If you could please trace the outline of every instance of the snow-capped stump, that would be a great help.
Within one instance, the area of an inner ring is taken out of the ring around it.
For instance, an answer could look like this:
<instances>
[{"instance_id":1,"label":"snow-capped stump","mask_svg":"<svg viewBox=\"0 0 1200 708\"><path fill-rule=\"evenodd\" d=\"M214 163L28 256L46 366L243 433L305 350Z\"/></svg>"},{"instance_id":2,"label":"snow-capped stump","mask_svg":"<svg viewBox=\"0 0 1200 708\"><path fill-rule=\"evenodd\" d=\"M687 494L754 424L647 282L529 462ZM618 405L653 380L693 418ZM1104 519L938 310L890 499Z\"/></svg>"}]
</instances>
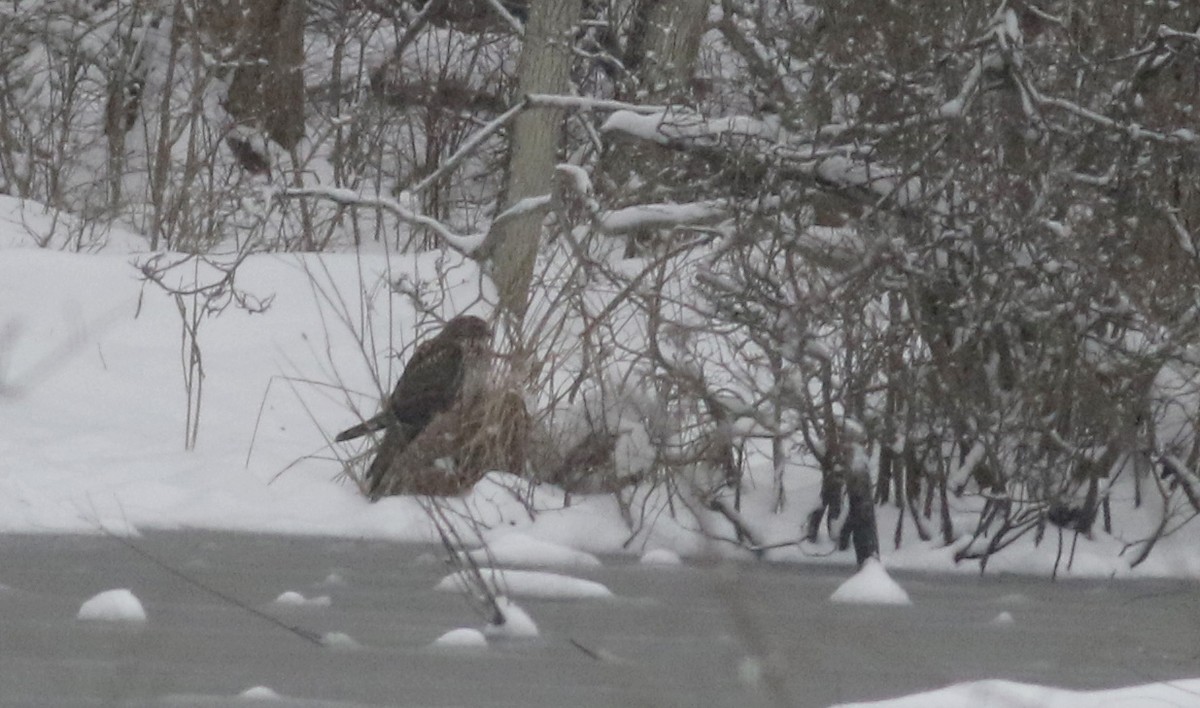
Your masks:
<instances>
[{"instance_id":1,"label":"snow-capped stump","mask_svg":"<svg viewBox=\"0 0 1200 708\"><path fill-rule=\"evenodd\" d=\"M89 621L117 622L138 624L143 623L148 619L141 602L129 589L113 589L98 594L84 602L77 613L77 619Z\"/></svg>"},{"instance_id":2,"label":"snow-capped stump","mask_svg":"<svg viewBox=\"0 0 1200 708\"><path fill-rule=\"evenodd\" d=\"M321 644L326 648L342 651L353 651L361 649L362 645L360 644L349 635L342 632L328 632L321 636Z\"/></svg>"},{"instance_id":3,"label":"snow-capped stump","mask_svg":"<svg viewBox=\"0 0 1200 708\"><path fill-rule=\"evenodd\" d=\"M440 648L466 649L483 648L487 647L487 639L482 631L472 628L458 628L445 633L432 642L432 646Z\"/></svg>"},{"instance_id":4,"label":"snow-capped stump","mask_svg":"<svg viewBox=\"0 0 1200 708\"><path fill-rule=\"evenodd\" d=\"M856 574L846 581L831 595L830 600L841 603L891 605L912 605L911 600L908 595L888 574L879 559L872 558L867 560Z\"/></svg>"},{"instance_id":5,"label":"snow-capped stump","mask_svg":"<svg viewBox=\"0 0 1200 708\"><path fill-rule=\"evenodd\" d=\"M668 549L657 548L646 551L640 559L640 563L644 565L671 566L677 566L683 564L679 555Z\"/></svg>"},{"instance_id":6,"label":"snow-capped stump","mask_svg":"<svg viewBox=\"0 0 1200 708\"><path fill-rule=\"evenodd\" d=\"M602 565L600 560L592 554L565 546L538 539L519 533L510 533L488 543L487 547L470 551L468 555L477 563L486 563L493 562L503 565L538 567L549 566L598 566Z\"/></svg>"},{"instance_id":7,"label":"snow-capped stump","mask_svg":"<svg viewBox=\"0 0 1200 708\"><path fill-rule=\"evenodd\" d=\"M1002 611L991 620L990 623L995 626L1010 626L1016 623L1012 614L1007 611Z\"/></svg>"},{"instance_id":8,"label":"snow-capped stump","mask_svg":"<svg viewBox=\"0 0 1200 708\"><path fill-rule=\"evenodd\" d=\"M565 600L610 598L614 594L601 583L565 575L540 571L504 570L484 567L479 570L494 594L508 593L515 596L543 599ZM469 591L474 587L470 574L464 570L446 576L435 586L435 590L457 592Z\"/></svg>"},{"instance_id":9,"label":"snow-capped stump","mask_svg":"<svg viewBox=\"0 0 1200 708\"><path fill-rule=\"evenodd\" d=\"M539 631L536 624L528 614L514 602L504 596L497 596L496 601L504 621L486 625L483 632L486 637L504 639L527 639L539 636Z\"/></svg>"},{"instance_id":10,"label":"snow-capped stump","mask_svg":"<svg viewBox=\"0 0 1200 708\"><path fill-rule=\"evenodd\" d=\"M238 697L245 700L269 700L278 701L282 700L282 696L272 689L265 686L255 686L240 693Z\"/></svg>"},{"instance_id":11,"label":"snow-capped stump","mask_svg":"<svg viewBox=\"0 0 1200 708\"><path fill-rule=\"evenodd\" d=\"M331 598L326 595L317 596L310 598L305 598L301 593L294 591L285 591L274 600L273 604L281 606L310 608L308 607L327 607L331 605Z\"/></svg>"}]
</instances>

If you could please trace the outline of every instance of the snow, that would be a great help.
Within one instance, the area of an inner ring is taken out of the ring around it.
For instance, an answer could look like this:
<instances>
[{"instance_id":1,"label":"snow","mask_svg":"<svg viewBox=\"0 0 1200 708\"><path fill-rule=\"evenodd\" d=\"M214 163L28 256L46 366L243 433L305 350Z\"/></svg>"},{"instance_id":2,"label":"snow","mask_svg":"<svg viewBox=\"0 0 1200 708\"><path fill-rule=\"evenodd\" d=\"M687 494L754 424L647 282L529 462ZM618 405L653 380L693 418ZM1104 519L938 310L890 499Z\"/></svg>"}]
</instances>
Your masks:
<instances>
[{"instance_id":1,"label":"snow","mask_svg":"<svg viewBox=\"0 0 1200 708\"><path fill-rule=\"evenodd\" d=\"M564 600L610 598L614 594L601 583L560 574L538 571L502 570L484 567L479 570L495 592L530 598ZM441 591L462 592L473 587L468 571L460 571L444 576L434 588Z\"/></svg>"},{"instance_id":2,"label":"snow","mask_svg":"<svg viewBox=\"0 0 1200 708\"><path fill-rule=\"evenodd\" d=\"M726 204L718 201L704 201L684 204L672 204L668 203L636 205L610 211L602 215L599 221L599 228L607 234L620 234L643 229L663 228L677 225L700 224L710 223L727 217L729 212Z\"/></svg>"},{"instance_id":3,"label":"snow","mask_svg":"<svg viewBox=\"0 0 1200 708\"><path fill-rule=\"evenodd\" d=\"M255 686L240 693L238 697L245 700L282 700L282 697L277 692L270 688L265 686Z\"/></svg>"},{"instance_id":4,"label":"snow","mask_svg":"<svg viewBox=\"0 0 1200 708\"><path fill-rule=\"evenodd\" d=\"M486 548L475 549L467 554L476 562L483 564L492 563L500 565L537 567L546 566L600 566L601 562L595 555L559 544L541 540L519 532L512 532L493 539L489 538Z\"/></svg>"},{"instance_id":5,"label":"snow","mask_svg":"<svg viewBox=\"0 0 1200 708\"><path fill-rule=\"evenodd\" d=\"M112 589L98 594L89 599L82 604L77 614L78 620L143 624L147 619L146 613L139 599L128 589Z\"/></svg>"},{"instance_id":6,"label":"snow","mask_svg":"<svg viewBox=\"0 0 1200 708\"><path fill-rule=\"evenodd\" d=\"M829 598L835 602L853 604L891 605L912 605L908 595L888 574L882 563L878 559L872 558L867 560L856 574L846 581Z\"/></svg>"},{"instance_id":7,"label":"snow","mask_svg":"<svg viewBox=\"0 0 1200 708\"><path fill-rule=\"evenodd\" d=\"M503 621L499 623L489 623L482 632L489 638L504 639L518 639L539 637L539 631L537 625L527 613L514 602L506 596L501 595L496 598L497 605L503 617Z\"/></svg>"},{"instance_id":8,"label":"snow","mask_svg":"<svg viewBox=\"0 0 1200 708\"><path fill-rule=\"evenodd\" d=\"M481 307L481 280L477 265L452 250L407 256L377 253L253 255L238 270L238 285L260 297L275 296L270 309L258 315L235 309L200 320L199 341L205 369L196 449L183 448L187 401L180 361L180 317L173 297L140 281L135 262L146 259L144 238L113 228L97 253L72 253L71 218L0 195L0 430L0 532L136 535L141 530L194 528L431 543L439 538L417 499L397 497L370 504L353 486L338 479L343 461L366 447L329 443L329 434L373 412L415 343L437 327L432 319L418 316L402 297L389 297L390 284L401 280L445 293L434 308L439 319ZM709 544L697 529L724 529L725 520L701 510L660 513L673 507L662 488L640 493L633 504L654 521L631 529L612 495L573 494L570 501L553 485L537 486L524 503L512 492L529 486L511 475L491 473L464 497L446 500L454 518L470 515L463 536L474 540L476 528L491 546L495 564L530 566L592 566L596 555L653 558L646 549L691 559L713 553L746 560L750 555L728 544ZM1114 517L1115 532L1081 540L1060 577L1200 577L1200 524L1191 524L1159 542L1144 564L1129 569L1128 541L1147 537L1162 521L1154 504ZM789 509L773 514L773 467L749 456L742 512L766 545L795 541L797 520L819 497L819 471L802 463L790 465L784 483ZM977 563L953 563L954 548L907 533L903 546L886 550L889 568L974 574ZM1032 533L989 561L989 572L1049 574L1054 568L1057 545L1049 540L1036 547ZM791 544L768 552L770 561L851 565L852 553L832 553L829 544ZM1185 448L1195 405L1185 394L1159 424L1166 451ZM1156 388L1165 397L1189 372L1165 371ZM957 526L964 529L979 509L964 497ZM879 529L896 527L896 509L878 507ZM1114 501L1131 494L1131 487L1113 487Z\"/></svg>"},{"instance_id":9,"label":"snow","mask_svg":"<svg viewBox=\"0 0 1200 708\"><path fill-rule=\"evenodd\" d=\"M431 645L441 648L479 648L487 646L487 638L482 631L472 628L458 628L445 633L435 640Z\"/></svg>"},{"instance_id":10,"label":"snow","mask_svg":"<svg viewBox=\"0 0 1200 708\"><path fill-rule=\"evenodd\" d=\"M318 587L336 587L345 586L346 582L343 576L337 572L331 572L322 580L314 584Z\"/></svg>"},{"instance_id":11,"label":"snow","mask_svg":"<svg viewBox=\"0 0 1200 708\"><path fill-rule=\"evenodd\" d=\"M1010 626L1016 623L1012 614L1007 611L1002 611L993 618L990 623L996 626Z\"/></svg>"},{"instance_id":12,"label":"snow","mask_svg":"<svg viewBox=\"0 0 1200 708\"><path fill-rule=\"evenodd\" d=\"M1200 679L1159 683L1104 691L1073 691L1000 680L990 680L959 684L938 690L899 698L867 703L840 704L831 708L1104 708L1112 707L1129 708L1161 708L1165 706L1179 707L1200 705Z\"/></svg>"},{"instance_id":13,"label":"snow","mask_svg":"<svg viewBox=\"0 0 1200 708\"><path fill-rule=\"evenodd\" d=\"M640 559L640 563L644 565L669 566L676 566L682 564L682 560L678 554L668 549L656 548L645 552Z\"/></svg>"},{"instance_id":14,"label":"snow","mask_svg":"<svg viewBox=\"0 0 1200 708\"><path fill-rule=\"evenodd\" d=\"M322 635L321 640L322 646L330 649L344 651L354 651L362 648L360 644L349 635L343 632L331 631Z\"/></svg>"},{"instance_id":15,"label":"snow","mask_svg":"<svg viewBox=\"0 0 1200 708\"><path fill-rule=\"evenodd\" d=\"M331 605L331 598L327 595L323 595L307 598L299 592L293 591L285 591L276 598L273 603L280 606L297 607L327 607Z\"/></svg>"}]
</instances>

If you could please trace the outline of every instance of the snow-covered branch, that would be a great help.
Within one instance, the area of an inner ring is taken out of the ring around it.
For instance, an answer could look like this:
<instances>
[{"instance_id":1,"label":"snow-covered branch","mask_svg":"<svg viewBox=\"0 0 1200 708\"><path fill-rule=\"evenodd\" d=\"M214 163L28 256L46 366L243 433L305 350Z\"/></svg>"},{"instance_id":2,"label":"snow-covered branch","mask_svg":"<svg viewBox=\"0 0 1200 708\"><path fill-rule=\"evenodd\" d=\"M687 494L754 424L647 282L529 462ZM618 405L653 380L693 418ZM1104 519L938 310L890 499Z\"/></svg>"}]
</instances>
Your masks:
<instances>
[{"instance_id":1,"label":"snow-covered branch","mask_svg":"<svg viewBox=\"0 0 1200 708\"><path fill-rule=\"evenodd\" d=\"M453 232L448 227L437 220L407 208L398 201L377 195L364 195L349 189L326 187L292 187L278 190L273 194L278 199L311 198L323 199L348 206L384 209L405 223L429 229L437 234L449 247L471 256L483 242L484 234L459 235Z\"/></svg>"},{"instance_id":2,"label":"snow-covered branch","mask_svg":"<svg viewBox=\"0 0 1200 708\"><path fill-rule=\"evenodd\" d=\"M583 112L600 111L627 111L642 114L656 114L667 110L667 106L657 105L646 105L630 103L616 100L591 98L578 96L533 93L525 96L525 100L531 106L551 107Z\"/></svg>"},{"instance_id":3,"label":"snow-covered branch","mask_svg":"<svg viewBox=\"0 0 1200 708\"><path fill-rule=\"evenodd\" d=\"M682 204L644 204L631 206L607 212L600 216L598 225L601 231L611 235L627 233L641 229L658 229L692 225L709 224L725 219L729 215L728 204L723 200L708 200Z\"/></svg>"}]
</instances>

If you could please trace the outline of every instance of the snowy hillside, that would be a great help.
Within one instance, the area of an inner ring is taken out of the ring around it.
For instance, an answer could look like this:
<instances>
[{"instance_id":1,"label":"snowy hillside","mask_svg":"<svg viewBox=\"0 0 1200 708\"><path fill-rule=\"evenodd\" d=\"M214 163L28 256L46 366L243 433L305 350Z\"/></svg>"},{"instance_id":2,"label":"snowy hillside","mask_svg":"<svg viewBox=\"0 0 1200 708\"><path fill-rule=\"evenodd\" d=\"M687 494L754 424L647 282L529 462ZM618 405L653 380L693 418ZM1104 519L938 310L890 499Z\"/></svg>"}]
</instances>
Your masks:
<instances>
[{"instance_id":1,"label":"snowy hillside","mask_svg":"<svg viewBox=\"0 0 1200 708\"><path fill-rule=\"evenodd\" d=\"M183 380L180 311L173 297L139 279L137 235L113 231L101 252L83 254L33 246L50 235L55 220L38 207L5 198L0 207L0 412L0 531L27 533L88 532L185 527L433 541L431 527L414 498L388 498L372 505L340 476L342 460L362 449L329 444L330 434L374 411L379 393L367 363L380 365L388 387L421 330L412 311L386 298L385 278L440 279L449 287L443 318L472 308L485 314L475 266L438 253L414 257L347 254L253 255L239 269L237 286L259 298L274 297L265 313L251 313L234 307L200 321L198 336L204 373L196 450L184 451L187 396ZM460 503L498 539L511 532L592 553L640 553L660 549L689 557L713 553L752 556L727 544L706 542L700 528L720 536L732 533L721 516L676 506L673 513L653 513L653 522L631 531L610 495L576 496L566 508L562 491L545 484L533 491L533 519L512 493L513 477L494 472ZM805 508L816 500L819 477L801 467L787 479L789 508L772 514L768 470L761 464L762 479L749 485L741 513L769 544L795 541ZM1164 539L1137 574L1200 576L1194 528ZM1101 535L1077 543L1071 572L1078 575L1125 574L1121 539ZM1059 547L1052 531L1039 547L1019 544L992 559L990 570L1049 573ZM953 569L952 550L907 538L898 552L883 544L888 567ZM792 543L767 553L777 560L852 563L852 554ZM888 540L896 522L889 507L880 507L880 536ZM365 324L376 338L365 356L353 333ZM649 508L664 511L663 501L651 498ZM977 565L962 563L961 570L977 573ZM349 313L350 326L339 320L338 311Z\"/></svg>"}]
</instances>

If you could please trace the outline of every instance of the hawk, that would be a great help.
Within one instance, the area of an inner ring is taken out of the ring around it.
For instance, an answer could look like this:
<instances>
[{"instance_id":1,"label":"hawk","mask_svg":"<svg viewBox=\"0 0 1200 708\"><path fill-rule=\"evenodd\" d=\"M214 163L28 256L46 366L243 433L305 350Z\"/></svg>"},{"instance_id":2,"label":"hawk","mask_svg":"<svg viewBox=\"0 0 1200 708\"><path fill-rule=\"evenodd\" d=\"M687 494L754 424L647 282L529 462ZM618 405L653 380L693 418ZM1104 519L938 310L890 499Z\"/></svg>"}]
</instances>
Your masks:
<instances>
[{"instance_id":1,"label":"hawk","mask_svg":"<svg viewBox=\"0 0 1200 708\"><path fill-rule=\"evenodd\" d=\"M461 315L450 320L436 336L418 345L396 384L384 410L369 419L338 434L334 440L341 443L378 430L386 430L366 475L367 491L372 501L379 498L384 477L392 461L437 416L461 403L469 404L485 390L489 365L491 330L485 321L475 316Z\"/></svg>"}]
</instances>

